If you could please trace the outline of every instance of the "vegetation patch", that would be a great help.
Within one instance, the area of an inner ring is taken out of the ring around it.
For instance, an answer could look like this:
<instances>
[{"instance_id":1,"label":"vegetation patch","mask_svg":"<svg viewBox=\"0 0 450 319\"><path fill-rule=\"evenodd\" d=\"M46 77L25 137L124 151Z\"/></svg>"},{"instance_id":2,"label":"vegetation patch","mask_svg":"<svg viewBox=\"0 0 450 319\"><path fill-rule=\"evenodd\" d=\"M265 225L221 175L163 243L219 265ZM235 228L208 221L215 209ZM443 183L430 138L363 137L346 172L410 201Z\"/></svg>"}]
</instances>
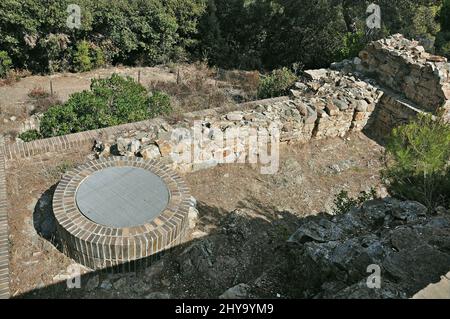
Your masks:
<instances>
[{"instance_id":1,"label":"vegetation patch","mask_svg":"<svg viewBox=\"0 0 450 319\"><path fill-rule=\"evenodd\" d=\"M431 209L441 205L446 206L450 205L450 126L440 118L434 119L428 115L420 115L417 119L408 124L400 126L394 129L387 148L387 166L383 175L391 195L403 199L408 199L420 202Z\"/></svg>"},{"instance_id":2,"label":"vegetation patch","mask_svg":"<svg viewBox=\"0 0 450 319\"><path fill-rule=\"evenodd\" d=\"M145 120L157 116L170 113L171 109L170 97L161 92L155 92L150 95L144 87L136 82L130 77L122 77L114 73L112 76L106 79L93 79L91 82L91 90L74 93L67 102L61 105L55 105L49 108L44 114L41 121L39 134L30 131L26 132L21 135L28 140L41 137L45 138L101 128Z\"/></svg>"}]
</instances>

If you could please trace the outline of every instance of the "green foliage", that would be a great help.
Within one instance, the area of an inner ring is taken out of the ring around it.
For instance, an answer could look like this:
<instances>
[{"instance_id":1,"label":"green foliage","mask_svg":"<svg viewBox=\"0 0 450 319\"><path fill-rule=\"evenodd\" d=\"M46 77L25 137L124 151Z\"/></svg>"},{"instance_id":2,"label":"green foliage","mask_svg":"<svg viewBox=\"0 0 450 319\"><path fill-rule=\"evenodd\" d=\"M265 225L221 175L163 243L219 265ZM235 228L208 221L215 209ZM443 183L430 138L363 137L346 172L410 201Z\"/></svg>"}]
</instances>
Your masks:
<instances>
[{"instance_id":1,"label":"green foliage","mask_svg":"<svg viewBox=\"0 0 450 319\"><path fill-rule=\"evenodd\" d=\"M6 51L0 51L0 77L5 77L10 69L11 65L12 65L12 61L8 55Z\"/></svg>"},{"instance_id":2,"label":"green foliage","mask_svg":"<svg viewBox=\"0 0 450 319\"><path fill-rule=\"evenodd\" d=\"M76 71L80 72L84 72L88 71L92 69L92 64L90 54L90 47L88 42L83 40L84 41L81 41L77 44L73 59L73 65Z\"/></svg>"},{"instance_id":3,"label":"green foliage","mask_svg":"<svg viewBox=\"0 0 450 319\"><path fill-rule=\"evenodd\" d=\"M153 92L153 93L149 99L149 111L152 117L155 117L159 115L167 115L171 113L173 109L172 109L170 97L166 94L163 92L157 91Z\"/></svg>"},{"instance_id":4,"label":"green foliage","mask_svg":"<svg viewBox=\"0 0 450 319\"><path fill-rule=\"evenodd\" d=\"M24 132L19 135L19 138L26 142L28 142L36 140L41 138L41 134L36 130L29 130Z\"/></svg>"},{"instance_id":5,"label":"green foliage","mask_svg":"<svg viewBox=\"0 0 450 319\"><path fill-rule=\"evenodd\" d=\"M403 125L393 130L390 140L387 147L388 157L387 166L383 174L386 183L391 194L400 198L418 201L431 208L441 205L449 204L450 198L450 126L438 118L434 119L428 115L422 115L409 124Z\"/></svg>"},{"instance_id":6,"label":"green foliage","mask_svg":"<svg viewBox=\"0 0 450 319\"><path fill-rule=\"evenodd\" d=\"M81 28L72 30L67 27L66 22L69 15L66 11L67 6L75 2L68 0L55 0L43 2L39 0L1 0L0 5L0 48L8 52L12 59L15 67L29 69L35 72L53 72L71 69L71 52L77 51L79 38L97 46L110 48L106 52L112 55L105 60L117 63L134 65L138 61L152 65L185 56L188 49L195 45L198 20L204 11L205 0L78 0L74 3L79 5L82 11ZM77 66L84 70L88 64L86 54L82 54Z\"/></svg>"},{"instance_id":7,"label":"green foliage","mask_svg":"<svg viewBox=\"0 0 450 319\"><path fill-rule=\"evenodd\" d=\"M355 198L350 197L347 191L343 190L335 197L334 202L335 207L334 208L334 214L338 215L339 214L344 214L353 208L358 206L369 200L376 199L376 192L374 188L371 188L371 190L362 192Z\"/></svg>"},{"instance_id":8,"label":"green foliage","mask_svg":"<svg viewBox=\"0 0 450 319\"><path fill-rule=\"evenodd\" d=\"M337 52L336 56L336 60L339 61L353 57L358 56L359 52L363 49L366 43L364 38L365 34L361 31L353 33L349 32L344 35L342 46Z\"/></svg>"},{"instance_id":9,"label":"green foliage","mask_svg":"<svg viewBox=\"0 0 450 319\"><path fill-rule=\"evenodd\" d=\"M103 67L107 64L105 55L103 51L100 47L97 47L93 49L93 63L95 67L95 68L99 68Z\"/></svg>"},{"instance_id":10,"label":"green foliage","mask_svg":"<svg viewBox=\"0 0 450 319\"><path fill-rule=\"evenodd\" d=\"M129 77L124 78L114 73L110 78L104 79L93 79L91 83L91 91L85 91L73 94L64 105L51 107L44 115L41 121L40 132L44 137L56 136L128 123L140 121L163 114L166 114L171 111L170 98L166 95L156 91L149 99L146 89Z\"/></svg>"},{"instance_id":11,"label":"green foliage","mask_svg":"<svg viewBox=\"0 0 450 319\"><path fill-rule=\"evenodd\" d=\"M269 75L263 77L260 81L258 89L258 98L269 98L281 96L285 95L289 93L289 89L293 86L297 79L296 75L286 67L272 71Z\"/></svg>"}]
</instances>

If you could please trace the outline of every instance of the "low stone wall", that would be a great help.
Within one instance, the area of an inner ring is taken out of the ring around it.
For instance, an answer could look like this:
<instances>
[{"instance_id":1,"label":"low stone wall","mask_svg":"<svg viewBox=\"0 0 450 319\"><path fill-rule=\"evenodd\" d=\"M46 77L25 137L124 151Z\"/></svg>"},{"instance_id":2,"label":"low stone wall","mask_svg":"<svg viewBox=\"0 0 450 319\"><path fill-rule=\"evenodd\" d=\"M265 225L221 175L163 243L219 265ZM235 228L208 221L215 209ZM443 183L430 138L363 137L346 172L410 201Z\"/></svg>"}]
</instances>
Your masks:
<instances>
[{"instance_id":1,"label":"low stone wall","mask_svg":"<svg viewBox=\"0 0 450 319\"><path fill-rule=\"evenodd\" d=\"M8 225L7 202L6 185L5 162L5 158L2 152L0 150L0 299L9 298L10 293L9 290L9 250ZM2 136L0 136L0 149L4 144L4 140Z\"/></svg>"},{"instance_id":2,"label":"low stone wall","mask_svg":"<svg viewBox=\"0 0 450 319\"><path fill-rule=\"evenodd\" d=\"M419 114L424 112L420 110L415 105L411 105L410 102L395 94L385 94L380 100L372 116L370 128L370 131L372 135L382 138L388 137L394 128L400 125L408 123L411 119L415 118Z\"/></svg>"},{"instance_id":3,"label":"low stone wall","mask_svg":"<svg viewBox=\"0 0 450 319\"><path fill-rule=\"evenodd\" d=\"M276 101L266 104L256 104L251 107L226 113L222 112L198 114L194 116L188 114L183 121L173 126L166 126L159 130L141 131L132 130L119 137L112 135L98 141L96 148L99 157L107 157L112 154L127 156L141 156L145 159L159 159L177 171L190 172L211 167L221 163L247 163L266 162L276 149L274 143L285 142L307 143L310 139L343 136L351 131L360 131L365 127L382 93L375 87L368 83L327 70L320 70L322 76L317 76L313 81L306 83L308 87L304 95L300 95L289 100ZM267 152L270 146L272 152Z\"/></svg>"}]
</instances>

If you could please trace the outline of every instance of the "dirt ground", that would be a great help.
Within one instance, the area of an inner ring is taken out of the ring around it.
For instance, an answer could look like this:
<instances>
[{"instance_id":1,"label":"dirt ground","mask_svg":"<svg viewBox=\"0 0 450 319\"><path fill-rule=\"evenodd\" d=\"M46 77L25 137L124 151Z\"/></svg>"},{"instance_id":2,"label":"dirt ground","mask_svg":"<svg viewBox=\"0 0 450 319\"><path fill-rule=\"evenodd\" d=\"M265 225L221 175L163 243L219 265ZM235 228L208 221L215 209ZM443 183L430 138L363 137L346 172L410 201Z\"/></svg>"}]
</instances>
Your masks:
<instances>
[{"instance_id":1,"label":"dirt ground","mask_svg":"<svg viewBox=\"0 0 450 319\"><path fill-rule=\"evenodd\" d=\"M191 188L191 193L198 200L199 222L186 243L163 256L160 262L137 274L119 275L98 274L85 269L81 289L68 290L63 276L72 262L54 246L54 222L51 215L51 199L55 186L63 172L78 164L88 160L89 150L79 150L66 154L51 154L9 163L7 178L11 240L11 292L13 297L25 298L70 297L95 298L131 297L162 298L214 298L233 285L258 279L278 262L275 257L278 249L296 229L297 223L303 217L321 212L332 212L335 195L344 189L355 195L374 186L380 193L380 173L383 148L359 132L343 138L314 141L306 145L286 145L281 148L280 170L275 175L261 175L258 167L233 164L185 175L184 178ZM268 297L284 296L278 284L267 284L259 296Z\"/></svg>"},{"instance_id":2,"label":"dirt ground","mask_svg":"<svg viewBox=\"0 0 450 319\"><path fill-rule=\"evenodd\" d=\"M78 92L89 89L92 78L102 78L107 77L114 73L129 76L137 80L139 71L141 72L141 83L147 88L152 81L176 81L176 74L166 67L143 67L139 68L121 67L111 67L82 73L60 73L48 76L31 76L24 78L13 84L0 87L0 133L4 133L17 128L29 115L30 104L32 104L32 100L28 97L28 93L35 88L41 88L50 93L50 82L52 82L53 90L54 94L64 103L72 93ZM15 121L11 121L11 117L16 117Z\"/></svg>"},{"instance_id":3,"label":"dirt ground","mask_svg":"<svg viewBox=\"0 0 450 319\"><path fill-rule=\"evenodd\" d=\"M50 106L67 101L70 95L90 88L91 78L106 78L115 73L133 78L150 91L158 90L166 92L172 98L173 116L183 113L208 108L221 107L255 99L257 86L259 82L259 73L235 70L217 70L200 63L194 64L175 64L166 66L150 67L112 67L81 73L59 73L47 76L28 76L10 85L0 86L0 134L6 135L6 142L14 142L18 134L24 130L23 125L33 114L45 112ZM46 97L28 96L31 92L39 92ZM51 87L54 95L50 97Z\"/></svg>"}]
</instances>

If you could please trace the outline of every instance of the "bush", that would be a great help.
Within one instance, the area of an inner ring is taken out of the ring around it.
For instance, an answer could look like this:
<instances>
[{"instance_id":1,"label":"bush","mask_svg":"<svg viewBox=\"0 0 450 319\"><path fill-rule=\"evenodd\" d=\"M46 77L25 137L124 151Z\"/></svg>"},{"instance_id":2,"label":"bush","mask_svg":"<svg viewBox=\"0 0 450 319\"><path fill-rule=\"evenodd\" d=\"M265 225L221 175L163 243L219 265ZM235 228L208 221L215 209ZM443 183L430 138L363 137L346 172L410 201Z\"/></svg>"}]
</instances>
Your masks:
<instances>
[{"instance_id":1,"label":"bush","mask_svg":"<svg viewBox=\"0 0 450 319\"><path fill-rule=\"evenodd\" d=\"M19 137L21 139L25 142L28 142L36 140L41 138L41 134L36 130L29 130L20 134Z\"/></svg>"},{"instance_id":2,"label":"bush","mask_svg":"<svg viewBox=\"0 0 450 319\"><path fill-rule=\"evenodd\" d=\"M93 49L93 58L92 58L95 68L100 68L105 66L106 64L106 60L105 55L100 47L95 47L97 48Z\"/></svg>"},{"instance_id":3,"label":"bush","mask_svg":"<svg viewBox=\"0 0 450 319\"><path fill-rule=\"evenodd\" d=\"M364 40L365 35L363 31L359 31L354 33L350 32L346 33L343 38L342 47L337 51L335 59L338 61L358 56L359 52L364 49L365 44L365 38Z\"/></svg>"},{"instance_id":4,"label":"bush","mask_svg":"<svg viewBox=\"0 0 450 319\"><path fill-rule=\"evenodd\" d=\"M91 83L91 91L86 91L74 93L64 105L59 105L51 107L43 116L40 127L42 136L47 137L62 135L78 132L145 120L160 114L166 114L171 111L170 102L169 97L162 93L157 92L152 97L148 97L146 89L129 77L124 78L114 73L110 78L104 79L93 79Z\"/></svg>"},{"instance_id":5,"label":"bush","mask_svg":"<svg viewBox=\"0 0 450 319\"><path fill-rule=\"evenodd\" d=\"M164 93L159 91L155 91L149 99L149 112L152 117L155 117L159 115L166 115L172 112L172 110L170 98L167 94Z\"/></svg>"},{"instance_id":6,"label":"bush","mask_svg":"<svg viewBox=\"0 0 450 319\"><path fill-rule=\"evenodd\" d=\"M258 90L258 97L263 99L266 98L271 98L286 95L289 93L289 89L293 86L297 79L294 73L287 68L283 68L272 71L272 73L262 78L259 85Z\"/></svg>"},{"instance_id":7,"label":"bush","mask_svg":"<svg viewBox=\"0 0 450 319\"><path fill-rule=\"evenodd\" d=\"M5 77L8 73L12 64L12 61L6 51L0 51L0 76L1 78Z\"/></svg>"},{"instance_id":8,"label":"bush","mask_svg":"<svg viewBox=\"0 0 450 319\"><path fill-rule=\"evenodd\" d=\"M430 115L420 115L417 119L408 124L399 127L393 130L392 135L387 146L387 166L383 174L384 180L391 194L402 199L414 200L420 202L431 209L438 205L450 205L450 126L440 118L433 119Z\"/></svg>"},{"instance_id":9,"label":"bush","mask_svg":"<svg viewBox=\"0 0 450 319\"><path fill-rule=\"evenodd\" d=\"M367 192L368 191L361 192L357 198L353 198L349 196L348 192L343 190L337 195L334 201L335 208L334 209L334 214L338 215L339 214L345 214L353 208L358 206L369 200L376 198L376 192L374 188L371 188L371 190Z\"/></svg>"},{"instance_id":10,"label":"bush","mask_svg":"<svg viewBox=\"0 0 450 319\"><path fill-rule=\"evenodd\" d=\"M77 72L84 72L88 71L92 69L92 64L90 56L90 46L88 42L86 41L82 41L77 44L75 53L74 54L73 61L74 67Z\"/></svg>"}]
</instances>

